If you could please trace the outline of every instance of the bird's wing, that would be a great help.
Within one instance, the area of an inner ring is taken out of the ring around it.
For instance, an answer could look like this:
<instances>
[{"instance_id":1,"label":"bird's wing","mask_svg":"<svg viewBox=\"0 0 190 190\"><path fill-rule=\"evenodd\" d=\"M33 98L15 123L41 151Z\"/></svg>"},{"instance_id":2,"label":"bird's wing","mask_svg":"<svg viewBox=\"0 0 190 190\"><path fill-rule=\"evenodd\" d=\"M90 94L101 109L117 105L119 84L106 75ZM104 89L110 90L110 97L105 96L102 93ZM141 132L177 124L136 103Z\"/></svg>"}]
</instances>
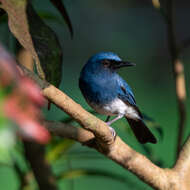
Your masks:
<instances>
[{"instance_id":1,"label":"bird's wing","mask_svg":"<svg viewBox=\"0 0 190 190\"><path fill-rule=\"evenodd\" d=\"M133 106L136 106L136 102L134 96L134 95L129 85L121 78L119 78L118 83L119 84L118 87L118 97L125 102L127 102L127 104L129 104Z\"/></svg>"},{"instance_id":2,"label":"bird's wing","mask_svg":"<svg viewBox=\"0 0 190 190\"><path fill-rule=\"evenodd\" d=\"M122 100L125 104L132 106L137 112L140 117L143 118L143 117L138 107L137 107L134 95L129 85L121 78L119 79L121 80L118 80L119 87L118 92L118 98Z\"/></svg>"}]
</instances>

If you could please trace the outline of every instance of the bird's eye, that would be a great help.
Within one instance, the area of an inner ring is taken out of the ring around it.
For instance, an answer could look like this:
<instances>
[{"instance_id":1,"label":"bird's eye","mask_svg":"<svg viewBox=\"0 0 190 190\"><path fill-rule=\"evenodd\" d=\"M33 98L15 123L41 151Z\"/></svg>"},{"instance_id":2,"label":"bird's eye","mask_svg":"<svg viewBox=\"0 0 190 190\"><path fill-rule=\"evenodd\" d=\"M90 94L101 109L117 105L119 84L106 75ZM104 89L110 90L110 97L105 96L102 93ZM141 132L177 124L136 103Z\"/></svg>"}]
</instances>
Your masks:
<instances>
[{"instance_id":1,"label":"bird's eye","mask_svg":"<svg viewBox=\"0 0 190 190\"><path fill-rule=\"evenodd\" d=\"M105 67L109 67L110 65L110 64L109 60L103 60L102 63L104 66Z\"/></svg>"}]
</instances>

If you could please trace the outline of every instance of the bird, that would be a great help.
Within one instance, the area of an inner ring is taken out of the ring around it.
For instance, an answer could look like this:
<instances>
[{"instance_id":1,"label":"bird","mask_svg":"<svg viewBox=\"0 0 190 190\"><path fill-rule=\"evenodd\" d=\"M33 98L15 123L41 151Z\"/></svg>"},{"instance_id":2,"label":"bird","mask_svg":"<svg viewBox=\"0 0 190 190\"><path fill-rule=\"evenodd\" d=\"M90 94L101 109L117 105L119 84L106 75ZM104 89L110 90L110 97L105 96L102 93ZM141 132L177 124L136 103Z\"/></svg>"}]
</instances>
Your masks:
<instances>
[{"instance_id":1,"label":"bird","mask_svg":"<svg viewBox=\"0 0 190 190\"><path fill-rule=\"evenodd\" d=\"M101 52L92 56L83 67L80 73L79 82L79 87L86 101L96 112L100 114L107 115L107 123L110 128L113 135L116 136L115 130L110 127L112 123L124 117L126 118L133 132L137 139L141 144L150 143L155 144L157 141L155 137L148 128L145 124L143 120L143 116L140 111L136 104L135 98L131 88L127 83L117 72L117 70L123 67L134 66L135 64L128 61L124 61L116 54L112 52ZM109 120L111 116L117 116L110 121Z\"/></svg>"}]
</instances>

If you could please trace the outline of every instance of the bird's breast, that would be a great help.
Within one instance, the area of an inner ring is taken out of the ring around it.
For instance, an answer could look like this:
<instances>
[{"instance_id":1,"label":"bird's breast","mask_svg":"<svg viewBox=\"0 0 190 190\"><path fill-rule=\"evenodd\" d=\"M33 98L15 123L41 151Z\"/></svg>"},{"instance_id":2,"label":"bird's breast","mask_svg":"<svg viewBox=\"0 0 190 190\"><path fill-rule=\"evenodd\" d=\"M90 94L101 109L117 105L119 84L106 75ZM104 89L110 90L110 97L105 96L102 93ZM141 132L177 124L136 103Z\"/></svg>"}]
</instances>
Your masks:
<instances>
[{"instance_id":1,"label":"bird's breast","mask_svg":"<svg viewBox=\"0 0 190 190\"><path fill-rule=\"evenodd\" d=\"M118 97L110 102L105 104L97 104L92 102L88 102L89 105L97 112L101 114L113 116L111 115L125 115L130 118L139 118L138 114L134 107L131 106L126 104L121 100Z\"/></svg>"},{"instance_id":2,"label":"bird's breast","mask_svg":"<svg viewBox=\"0 0 190 190\"><path fill-rule=\"evenodd\" d=\"M95 101L89 101L89 99L86 99L88 104L98 113L105 115L116 115L120 113L120 112L124 113L125 112L125 108L126 106L120 102L122 104L116 104L116 101L112 100L108 101L104 101L100 100L99 102Z\"/></svg>"},{"instance_id":3,"label":"bird's breast","mask_svg":"<svg viewBox=\"0 0 190 190\"><path fill-rule=\"evenodd\" d=\"M79 86L81 90L81 91L88 103L92 102L94 104L102 105L110 102L116 98L117 96L116 86L113 80L106 79L102 77L96 76L90 77L80 78L79 82Z\"/></svg>"},{"instance_id":4,"label":"bird's breast","mask_svg":"<svg viewBox=\"0 0 190 190\"><path fill-rule=\"evenodd\" d=\"M86 75L84 76L86 77L82 76L79 81L79 86L88 104L97 112L101 114L108 115L127 115L127 117L138 117L138 113L137 112L133 106L127 104L119 98L118 97L118 89L117 76L116 78L112 77L102 77L102 75ZM116 76L118 75L113 75Z\"/></svg>"},{"instance_id":5,"label":"bird's breast","mask_svg":"<svg viewBox=\"0 0 190 190\"><path fill-rule=\"evenodd\" d=\"M103 108L105 111L111 113L112 115L116 115L120 114L124 115L127 111L127 106L123 101L118 98L115 99L109 103L104 105Z\"/></svg>"}]
</instances>

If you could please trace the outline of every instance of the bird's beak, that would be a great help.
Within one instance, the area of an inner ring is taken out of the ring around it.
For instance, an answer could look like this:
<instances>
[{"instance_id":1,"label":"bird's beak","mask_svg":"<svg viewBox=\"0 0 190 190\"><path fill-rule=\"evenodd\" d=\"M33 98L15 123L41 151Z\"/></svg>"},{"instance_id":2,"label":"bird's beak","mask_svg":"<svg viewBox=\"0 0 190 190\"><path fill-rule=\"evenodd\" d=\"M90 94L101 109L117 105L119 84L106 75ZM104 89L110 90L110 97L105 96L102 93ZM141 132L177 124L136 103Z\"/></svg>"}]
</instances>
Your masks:
<instances>
[{"instance_id":1,"label":"bird's beak","mask_svg":"<svg viewBox=\"0 0 190 190\"><path fill-rule=\"evenodd\" d=\"M113 70L114 69L118 69L122 67L133 66L137 65L128 61L116 61L118 62L114 62L112 65Z\"/></svg>"}]
</instances>

